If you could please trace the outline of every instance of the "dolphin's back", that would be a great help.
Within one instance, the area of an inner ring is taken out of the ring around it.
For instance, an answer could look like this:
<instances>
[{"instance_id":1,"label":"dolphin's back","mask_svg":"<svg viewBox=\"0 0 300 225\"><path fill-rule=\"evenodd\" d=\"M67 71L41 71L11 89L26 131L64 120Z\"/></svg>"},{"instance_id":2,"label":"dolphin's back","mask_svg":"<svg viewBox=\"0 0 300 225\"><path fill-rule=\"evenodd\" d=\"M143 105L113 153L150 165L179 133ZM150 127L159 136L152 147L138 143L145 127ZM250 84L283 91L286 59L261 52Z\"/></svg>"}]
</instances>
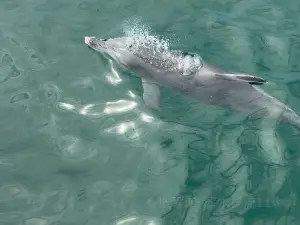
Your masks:
<instances>
[{"instance_id":1,"label":"dolphin's back","mask_svg":"<svg viewBox=\"0 0 300 225\"><path fill-rule=\"evenodd\" d=\"M252 85L246 82L235 80L225 79L225 77L214 75L198 74L195 78L195 82L197 85L187 94L206 104L215 105L227 108L247 114L249 116L264 117L281 120L283 122L295 125L300 131L300 117L289 107L277 99L271 96L255 85Z\"/></svg>"},{"instance_id":2,"label":"dolphin's back","mask_svg":"<svg viewBox=\"0 0 300 225\"><path fill-rule=\"evenodd\" d=\"M137 71L142 77L146 77L155 81L159 85L164 86L174 91L178 91L203 103L210 105L214 105L227 108L244 113L251 116L261 116L276 119L280 119L284 122L296 125L300 129L300 118L293 110L275 98L269 95L255 85L255 81L261 82L262 79L251 76L247 76L247 79L241 78L235 79L234 73L232 76L227 76L223 70L205 63L195 72L187 76L177 71L166 70L162 67L158 65L148 64L143 60L136 64L138 65Z\"/></svg>"}]
</instances>

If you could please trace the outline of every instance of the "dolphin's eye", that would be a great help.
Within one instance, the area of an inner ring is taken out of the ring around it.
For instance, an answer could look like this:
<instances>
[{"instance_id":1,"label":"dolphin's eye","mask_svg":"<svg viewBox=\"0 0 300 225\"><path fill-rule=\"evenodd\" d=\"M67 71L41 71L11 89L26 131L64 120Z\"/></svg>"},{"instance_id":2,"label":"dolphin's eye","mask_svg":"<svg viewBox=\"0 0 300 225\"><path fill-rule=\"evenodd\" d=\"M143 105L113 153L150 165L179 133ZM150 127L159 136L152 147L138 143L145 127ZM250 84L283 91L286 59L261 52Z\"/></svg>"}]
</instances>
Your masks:
<instances>
[{"instance_id":1,"label":"dolphin's eye","mask_svg":"<svg viewBox=\"0 0 300 225\"><path fill-rule=\"evenodd\" d=\"M95 40L91 40L90 43L91 46L96 47L96 43Z\"/></svg>"}]
</instances>

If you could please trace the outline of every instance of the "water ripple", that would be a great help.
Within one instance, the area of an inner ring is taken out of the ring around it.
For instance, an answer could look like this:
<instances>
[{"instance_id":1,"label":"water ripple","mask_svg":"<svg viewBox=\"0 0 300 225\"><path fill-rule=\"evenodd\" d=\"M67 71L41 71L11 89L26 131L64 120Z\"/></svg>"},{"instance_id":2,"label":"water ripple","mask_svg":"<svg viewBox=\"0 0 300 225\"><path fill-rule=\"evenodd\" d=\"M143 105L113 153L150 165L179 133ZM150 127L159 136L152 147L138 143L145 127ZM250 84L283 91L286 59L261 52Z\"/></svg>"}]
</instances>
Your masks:
<instances>
[{"instance_id":1,"label":"water ripple","mask_svg":"<svg viewBox=\"0 0 300 225\"><path fill-rule=\"evenodd\" d=\"M283 2L270 0L238 1L146 1L141 4L139 0L125 1L83 1L77 0L60 3L56 1L29 1L22 3L4 0L0 4L1 21L0 26L0 71L1 105L0 118L2 124L0 150L1 183L0 190L0 224L14 225L95 224L134 225L191 224L299 224L298 208L299 192L298 172L299 160L297 136L293 136L287 128L278 124L276 120L259 119L199 104L164 90L162 97L162 110L158 112L147 108L142 100L142 88L137 80L120 70L113 61L98 60L98 55L93 57L79 38L91 34L107 37L119 35L122 29L120 23L131 15L142 15L165 40L175 33L179 40L170 47L195 51L212 63L231 70L246 71L268 78L271 82L262 88L279 97L281 101L295 106L297 112L300 86L296 76L300 70L299 62L298 5L294 2ZM280 112L268 112L273 114L279 118Z\"/></svg>"},{"instance_id":2,"label":"water ripple","mask_svg":"<svg viewBox=\"0 0 300 225\"><path fill-rule=\"evenodd\" d=\"M93 157L97 154L97 150L92 147L87 147L85 142L73 136L67 135L61 138L63 142L62 149L63 157L67 159L68 160L73 160L71 161L78 160L85 160Z\"/></svg>"},{"instance_id":3,"label":"water ripple","mask_svg":"<svg viewBox=\"0 0 300 225\"><path fill-rule=\"evenodd\" d=\"M25 225L46 225L48 224L47 220L39 218L29 218L31 219L27 219L25 222Z\"/></svg>"},{"instance_id":4,"label":"water ripple","mask_svg":"<svg viewBox=\"0 0 300 225\"><path fill-rule=\"evenodd\" d=\"M140 224L147 225L161 225L162 223L160 219L156 218L147 217L147 216L138 215L136 216L129 216L121 219L114 224L117 225L136 225Z\"/></svg>"},{"instance_id":5,"label":"water ripple","mask_svg":"<svg viewBox=\"0 0 300 225\"><path fill-rule=\"evenodd\" d=\"M21 93L16 95L15 95L11 97L10 102L11 103L15 103L21 101L23 101L29 99L30 95L27 93Z\"/></svg>"}]
</instances>

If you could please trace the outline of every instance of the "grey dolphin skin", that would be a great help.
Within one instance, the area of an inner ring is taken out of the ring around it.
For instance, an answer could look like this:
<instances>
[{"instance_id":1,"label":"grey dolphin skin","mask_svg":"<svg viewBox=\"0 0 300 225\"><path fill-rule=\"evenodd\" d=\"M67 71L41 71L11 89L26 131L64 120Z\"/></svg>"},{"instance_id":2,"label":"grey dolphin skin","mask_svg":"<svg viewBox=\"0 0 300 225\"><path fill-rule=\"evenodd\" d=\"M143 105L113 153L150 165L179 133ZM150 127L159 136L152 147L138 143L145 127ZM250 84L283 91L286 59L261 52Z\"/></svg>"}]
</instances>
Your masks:
<instances>
[{"instance_id":1,"label":"grey dolphin skin","mask_svg":"<svg viewBox=\"0 0 300 225\"><path fill-rule=\"evenodd\" d=\"M163 86L171 90L179 92L206 104L225 107L251 115L279 119L284 122L294 125L300 130L300 117L290 108L278 100L264 92L258 85L262 85L267 82L262 78L246 74L232 73L228 73L205 63L198 55L167 49L152 41L138 41L131 37L120 37L108 39L101 39L94 37L85 37L84 40L88 46L105 56L112 59L124 67L134 72L141 77L143 86L143 100L148 107L156 109L160 108L160 87Z\"/></svg>"}]
</instances>

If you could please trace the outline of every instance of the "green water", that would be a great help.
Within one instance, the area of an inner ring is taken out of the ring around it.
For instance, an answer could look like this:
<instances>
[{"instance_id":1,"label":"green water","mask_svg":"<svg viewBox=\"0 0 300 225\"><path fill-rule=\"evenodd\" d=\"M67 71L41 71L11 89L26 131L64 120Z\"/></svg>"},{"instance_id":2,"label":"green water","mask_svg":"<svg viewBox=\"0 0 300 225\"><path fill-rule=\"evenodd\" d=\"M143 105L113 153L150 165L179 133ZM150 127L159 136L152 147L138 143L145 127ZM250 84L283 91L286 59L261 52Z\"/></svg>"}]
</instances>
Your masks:
<instances>
[{"instance_id":1,"label":"green water","mask_svg":"<svg viewBox=\"0 0 300 225\"><path fill-rule=\"evenodd\" d=\"M101 225L218 224L300 224L299 155L300 141L299 132L288 126L275 121L260 119L254 120L237 113L211 106L207 106L167 90L163 90L161 112L148 109L142 100L142 88L140 79L118 70L116 66L88 49L83 40L84 36L113 37L124 34L140 18L140 24L151 27L153 34L170 40L170 46L175 49L195 52L208 62L230 71L239 71L260 76L270 81L263 89L283 102L300 114L300 54L299 3L295 1L239 0L204 0L168 1L164 0L90 1L68 0L62 1L0 0L0 119L1 123L0 162L0 225Z\"/></svg>"}]
</instances>

